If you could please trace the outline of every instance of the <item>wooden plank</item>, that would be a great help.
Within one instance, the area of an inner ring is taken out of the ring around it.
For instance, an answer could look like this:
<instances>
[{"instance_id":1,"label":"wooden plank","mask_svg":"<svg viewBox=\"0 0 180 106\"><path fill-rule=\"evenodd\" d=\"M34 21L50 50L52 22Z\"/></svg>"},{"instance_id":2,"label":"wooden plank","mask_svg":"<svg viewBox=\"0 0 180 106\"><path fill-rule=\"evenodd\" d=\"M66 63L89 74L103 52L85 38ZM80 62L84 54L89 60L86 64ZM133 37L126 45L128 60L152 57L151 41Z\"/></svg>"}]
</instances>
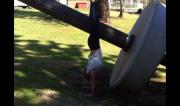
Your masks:
<instances>
[{"instance_id":1,"label":"wooden plank","mask_svg":"<svg viewBox=\"0 0 180 106\"><path fill-rule=\"evenodd\" d=\"M81 13L73 9L59 3L54 0L19 0L43 12L57 19L67 23L86 32L89 33L91 29L90 28L92 23L94 23L93 21L89 19L89 17L84 14ZM98 23L99 27L99 32L100 38L112 44L121 48L123 48L124 47L127 35L127 34L112 27L107 25L100 22Z\"/></svg>"},{"instance_id":2,"label":"wooden plank","mask_svg":"<svg viewBox=\"0 0 180 106\"><path fill-rule=\"evenodd\" d=\"M29 5L49 15L50 15L55 18L59 20L67 23L88 33L90 33L91 28L90 28L93 21L88 18L89 17L81 13L58 2L54 0L18 0ZM112 27L108 25L104 24L100 22L98 23L99 27L99 32L100 38L112 44L121 48L124 48L126 40L127 34Z\"/></svg>"}]
</instances>

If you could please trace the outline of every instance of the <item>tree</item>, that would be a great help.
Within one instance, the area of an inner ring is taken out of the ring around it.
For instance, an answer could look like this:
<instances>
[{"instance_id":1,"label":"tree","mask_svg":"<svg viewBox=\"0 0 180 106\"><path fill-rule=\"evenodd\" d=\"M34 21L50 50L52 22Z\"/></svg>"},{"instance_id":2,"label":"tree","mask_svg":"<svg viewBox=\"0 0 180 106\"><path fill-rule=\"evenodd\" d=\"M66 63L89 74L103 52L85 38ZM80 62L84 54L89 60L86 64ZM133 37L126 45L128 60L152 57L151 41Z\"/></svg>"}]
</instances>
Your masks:
<instances>
[{"instance_id":1,"label":"tree","mask_svg":"<svg viewBox=\"0 0 180 106\"><path fill-rule=\"evenodd\" d=\"M100 0L100 19L99 20L104 23L110 23L110 11L109 4L108 0Z\"/></svg>"},{"instance_id":2,"label":"tree","mask_svg":"<svg viewBox=\"0 0 180 106\"><path fill-rule=\"evenodd\" d=\"M120 12L119 17L121 17L122 19L123 15L123 1L122 0L118 0L120 1Z\"/></svg>"}]
</instances>

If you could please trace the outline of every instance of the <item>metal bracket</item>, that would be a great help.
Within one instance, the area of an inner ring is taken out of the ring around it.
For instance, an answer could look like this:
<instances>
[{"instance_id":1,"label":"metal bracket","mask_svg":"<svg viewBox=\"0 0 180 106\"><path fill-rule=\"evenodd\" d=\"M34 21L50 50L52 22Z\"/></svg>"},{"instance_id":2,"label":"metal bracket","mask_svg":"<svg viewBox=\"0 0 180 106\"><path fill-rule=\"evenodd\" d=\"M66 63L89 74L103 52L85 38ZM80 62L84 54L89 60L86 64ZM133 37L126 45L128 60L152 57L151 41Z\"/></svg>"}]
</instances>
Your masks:
<instances>
[{"instance_id":1,"label":"metal bracket","mask_svg":"<svg viewBox=\"0 0 180 106\"><path fill-rule=\"evenodd\" d=\"M135 35L130 35L126 37L126 41L124 46L123 49L126 53L131 47L135 39Z\"/></svg>"}]
</instances>

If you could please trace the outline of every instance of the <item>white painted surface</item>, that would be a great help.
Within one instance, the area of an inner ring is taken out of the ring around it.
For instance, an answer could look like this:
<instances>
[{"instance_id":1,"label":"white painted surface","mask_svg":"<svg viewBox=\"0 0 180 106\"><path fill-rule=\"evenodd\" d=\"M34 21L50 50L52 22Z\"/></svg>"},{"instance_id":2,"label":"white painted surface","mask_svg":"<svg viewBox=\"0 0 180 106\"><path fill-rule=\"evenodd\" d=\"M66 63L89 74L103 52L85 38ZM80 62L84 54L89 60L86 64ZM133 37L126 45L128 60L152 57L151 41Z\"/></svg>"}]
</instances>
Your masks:
<instances>
[{"instance_id":1,"label":"white painted surface","mask_svg":"<svg viewBox=\"0 0 180 106\"><path fill-rule=\"evenodd\" d=\"M128 52L121 51L111 74L110 85L112 87L120 86L122 88L131 91L138 91L142 89L146 84L150 77L154 72L156 67L158 66L160 61L166 50L166 7L161 4L162 3L156 2L152 2L151 4L147 6L140 16L129 34L132 34L136 36L135 42Z\"/></svg>"},{"instance_id":2,"label":"white painted surface","mask_svg":"<svg viewBox=\"0 0 180 106\"><path fill-rule=\"evenodd\" d=\"M18 0L14 0L14 6L28 6L26 4L19 1Z\"/></svg>"},{"instance_id":3,"label":"white painted surface","mask_svg":"<svg viewBox=\"0 0 180 106\"><path fill-rule=\"evenodd\" d=\"M68 1L66 0L57 0L58 2L62 4L67 6L68 5Z\"/></svg>"}]
</instances>

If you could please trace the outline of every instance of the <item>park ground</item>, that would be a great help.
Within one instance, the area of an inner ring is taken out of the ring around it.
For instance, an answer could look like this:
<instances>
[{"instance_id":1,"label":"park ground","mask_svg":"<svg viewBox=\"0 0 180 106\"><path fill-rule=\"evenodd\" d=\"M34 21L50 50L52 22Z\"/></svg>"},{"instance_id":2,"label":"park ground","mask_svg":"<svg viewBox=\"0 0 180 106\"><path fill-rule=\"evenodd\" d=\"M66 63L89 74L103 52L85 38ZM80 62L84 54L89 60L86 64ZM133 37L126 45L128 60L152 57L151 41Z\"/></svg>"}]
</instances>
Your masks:
<instances>
[{"instance_id":1,"label":"park ground","mask_svg":"<svg viewBox=\"0 0 180 106\"><path fill-rule=\"evenodd\" d=\"M82 89L81 72L84 68L86 64L88 58L89 50L87 44L88 33L87 33L60 21L58 21L47 15L35 9L15 9L14 16L14 49L15 47L14 54L15 58L14 65L14 105L17 106L165 106L166 104L165 86L166 82L166 67L162 66L158 66L156 72L151 78L148 84L140 94L135 94L123 92L118 90L114 91L109 88L109 79L111 71L121 49L102 40L100 40L103 54L103 65L101 73L103 80L100 81L101 87L99 88L101 92L98 98L86 98L82 96ZM139 15L135 14L131 14L125 13L123 18L118 18L118 12L111 11L111 25L116 28L126 33L130 31L133 25L136 21ZM84 14L88 15L88 10L77 10Z\"/></svg>"}]
</instances>

